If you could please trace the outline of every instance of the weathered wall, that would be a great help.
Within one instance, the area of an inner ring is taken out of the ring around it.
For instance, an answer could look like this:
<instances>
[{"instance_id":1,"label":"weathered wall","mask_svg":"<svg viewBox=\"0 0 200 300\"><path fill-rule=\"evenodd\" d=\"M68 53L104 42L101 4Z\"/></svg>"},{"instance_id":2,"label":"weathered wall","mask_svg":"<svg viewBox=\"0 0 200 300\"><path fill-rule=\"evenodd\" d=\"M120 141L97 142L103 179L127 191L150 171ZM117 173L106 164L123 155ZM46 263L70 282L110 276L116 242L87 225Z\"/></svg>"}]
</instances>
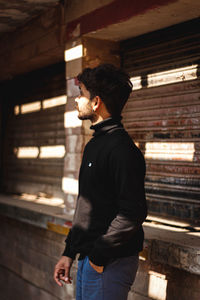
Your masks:
<instances>
[{"instance_id":1,"label":"weathered wall","mask_svg":"<svg viewBox=\"0 0 200 300\"><path fill-rule=\"evenodd\" d=\"M76 7L77 14L74 15L74 19L70 19L70 17L65 19L67 21L66 34L67 39L76 38L85 34L90 33L94 34L98 31L103 28L107 30L108 26L114 24L119 24L131 18L131 17L145 14L153 9L160 8L160 7L169 5L172 3L177 2L177 0L151 0L147 1L119 0L113 1L107 1L107 5L97 5L98 1L94 1L94 5L91 6L91 1L87 1L87 11L85 10L85 14L80 13L81 5L78 7ZM112 38L104 32L107 40ZM116 31L120 31L119 27L117 28L114 26ZM104 35L101 35L102 40ZM135 31L135 28L132 29ZM146 30L149 31L149 29Z\"/></svg>"},{"instance_id":2,"label":"weathered wall","mask_svg":"<svg viewBox=\"0 0 200 300\"><path fill-rule=\"evenodd\" d=\"M52 278L53 268L63 249L65 237L34 226L29 225L6 218L1 218L1 257L0 261L1 271L0 287L4 299L19 299L36 299L45 300L66 299L70 300L74 299L74 293L75 285L62 288L57 287ZM64 40L70 36L74 38L93 29L99 29L106 11L100 8L106 4L111 4L111 9L113 1L87 1L90 5L85 5L85 1L72 1L67 1L68 11L66 15L62 8L52 10L29 24L10 38L3 41L0 45L0 52L1 56L0 67L2 78L9 78L18 73L23 73L33 69L63 60ZM147 261L141 262L137 279L133 290L130 294L129 299L143 300L147 299L172 300L176 299L184 300L188 299L197 300L199 293L199 277L182 270L178 270L163 264L156 264L154 258L150 257ZM88 124L84 122L75 127L74 122L77 118L74 114L67 126L69 117L68 113L74 112L74 95L69 93L68 100L65 110L65 129L67 154L64 161L64 175L68 183L66 187L66 205L72 216L74 209L76 194L73 189L73 183L77 188L77 179L83 148L90 136ZM66 70L67 86L74 81L74 77L81 71L84 66L94 66L100 62L112 62L118 64L118 51L114 44L108 42L83 39L84 50L87 55L79 60L67 64ZM100 11L98 18L94 24L96 27L87 26L89 17L94 9L99 10L93 15L94 19ZM68 17L71 24L68 28L67 35L65 35L65 21ZM81 27L79 25L81 16L88 13L90 13L81 19L83 21ZM74 41L66 47L72 47L76 45L76 40ZM166 247L158 254L167 253ZM107 25L114 21L107 18ZM117 21L121 21L121 15L118 15ZM151 1L151 3L159 3L162 1Z\"/></svg>"},{"instance_id":3,"label":"weathered wall","mask_svg":"<svg viewBox=\"0 0 200 300\"><path fill-rule=\"evenodd\" d=\"M12 79L14 76L35 70L58 62L63 61L64 43L64 35L63 18L64 18L62 6L58 6L49 10L40 16L34 19L23 27L15 32L3 36L0 41L0 80Z\"/></svg>"},{"instance_id":4,"label":"weathered wall","mask_svg":"<svg viewBox=\"0 0 200 300\"><path fill-rule=\"evenodd\" d=\"M123 117L124 124L129 133L145 154L147 167L146 180L146 192L149 208L149 213L155 213L164 216L176 217L194 223L199 223L200 207L200 186L199 182L200 168L200 147L199 122L200 100L199 61L199 37L200 18L192 21L184 23L122 42L121 45L123 68L129 73L133 80L134 90L123 112Z\"/></svg>"},{"instance_id":5,"label":"weathered wall","mask_svg":"<svg viewBox=\"0 0 200 300\"><path fill-rule=\"evenodd\" d=\"M149 1L115 0L87 0L83 1L76 0L62 1L57 6L50 9L18 29L14 32L8 34L4 34L0 40L0 80L4 80L12 78L18 74L22 74L63 60L64 43L72 38L77 38L87 33L93 33L103 28L107 30L107 26L119 24L118 28L114 26L114 30L118 35L118 41L127 35L126 24L121 34L121 24L133 17L142 16L153 10L159 10L164 8L170 6L172 11L167 11L170 16L174 13L173 9L170 5L174 3L178 3L181 1L173 0L153 0ZM151 15L142 21L143 25L148 22L148 27L144 26L146 31L155 30L155 20L151 21ZM135 35L138 31L140 35L140 22L137 21L133 28L127 30L132 34L133 30ZM111 39L110 35L105 33L106 39ZM105 38L101 34L101 39ZM193 11L196 10L194 5ZM175 9L179 11L179 7ZM181 10L181 14L185 13ZM161 26L168 26L166 24ZM197 0L193 0L195 3Z\"/></svg>"},{"instance_id":6,"label":"weathered wall","mask_svg":"<svg viewBox=\"0 0 200 300\"><path fill-rule=\"evenodd\" d=\"M161 300L189 300L187 299L197 300L199 299L200 289L200 280L199 276L191 274L187 272L170 267L166 265L157 264L151 260L152 261L140 261L140 265L134 285L131 290L129 294L128 300L148 300L152 299Z\"/></svg>"},{"instance_id":7,"label":"weathered wall","mask_svg":"<svg viewBox=\"0 0 200 300\"><path fill-rule=\"evenodd\" d=\"M39 0L35 1L25 0L17 0L7 1L1 0L0 5L0 16L1 14L0 22L0 36L4 34L4 33L8 33L13 31L27 23L28 21L32 19L36 16L43 13L43 12L49 8L56 6L58 4L59 0Z\"/></svg>"},{"instance_id":8,"label":"weathered wall","mask_svg":"<svg viewBox=\"0 0 200 300\"><path fill-rule=\"evenodd\" d=\"M41 15L35 18L24 26L13 33L3 35L0 41L0 81L12 78L18 74L21 74L65 60L64 59L64 48L66 40L66 28L68 27L67 23L81 16L108 4L114 0L102 0L104 1L97 0L93 1L89 0L85 1L71 1L64 1L59 5L48 10Z\"/></svg>"},{"instance_id":9,"label":"weathered wall","mask_svg":"<svg viewBox=\"0 0 200 300\"><path fill-rule=\"evenodd\" d=\"M7 110L7 121L4 119L4 134L3 157L3 173L2 186L4 192L37 194L40 192L48 194L50 196L55 195L63 197L62 187L63 167L64 158L57 156L48 157L48 154L41 156L42 147L57 146L65 146L64 115L66 101L65 74L65 66L63 62L27 74L23 76L19 76L5 84L3 88L7 91L4 103ZM39 153L35 157L19 156L21 149L27 151L32 147ZM36 103L41 106L38 110L23 113L23 109L27 103ZM57 97L63 97L63 104L61 105L47 107L48 103L56 104ZM15 112L16 106L19 111Z\"/></svg>"},{"instance_id":10,"label":"weathered wall","mask_svg":"<svg viewBox=\"0 0 200 300\"><path fill-rule=\"evenodd\" d=\"M65 23L69 23L74 20L95 10L100 9L109 4L115 1L113 0L86 0L82 1L78 0L67 0L65 6Z\"/></svg>"},{"instance_id":11,"label":"weathered wall","mask_svg":"<svg viewBox=\"0 0 200 300\"><path fill-rule=\"evenodd\" d=\"M54 267L63 251L65 236L46 229L41 228L6 217L0 216L0 241L1 245L0 252L0 287L2 300L14 299L19 300L27 299L52 300L75 300L75 290L77 265L75 261L72 271L73 285L65 285L61 288L54 282L53 277ZM200 288L200 277L194 274L162 264L156 263L152 254L155 254L150 242L146 260L140 260L139 268L135 282L129 294L128 300L186 300L190 299L195 300L199 300ZM159 255L163 256L163 261L166 261L165 253Z\"/></svg>"},{"instance_id":12,"label":"weathered wall","mask_svg":"<svg viewBox=\"0 0 200 300\"><path fill-rule=\"evenodd\" d=\"M54 282L53 275L54 267L63 251L65 236L50 231L1 216L0 218L1 222L0 231L1 240L0 257L0 281L1 299L14 299L18 300L27 299L51 300L62 299L74 299L74 286L65 286L61 288ZM75 278L74 274L76 267L74 267L72 273L72 277Z\"/></svg>"}]
</instances>

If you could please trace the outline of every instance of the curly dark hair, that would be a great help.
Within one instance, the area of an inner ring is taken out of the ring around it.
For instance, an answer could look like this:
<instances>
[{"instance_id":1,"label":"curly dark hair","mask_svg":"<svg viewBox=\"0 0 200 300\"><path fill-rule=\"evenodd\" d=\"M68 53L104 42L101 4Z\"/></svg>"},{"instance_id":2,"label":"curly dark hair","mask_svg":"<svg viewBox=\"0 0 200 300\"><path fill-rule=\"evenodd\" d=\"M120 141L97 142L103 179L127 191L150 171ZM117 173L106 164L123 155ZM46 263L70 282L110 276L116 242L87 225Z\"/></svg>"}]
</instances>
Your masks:
<instances>
[{"instance_id":1,"label":"curly dark hair","mask_svg":"<svg viewBox=\"0 0 200 300\"><path fill-rule=\"evenodd\" d=\"M88 68L84 69L82 73L77 76L78 81L84 84L86 88L90 93L90 99L92 99L96 96L99 96L104 103L107 109L111 116L116 117L120 116L123 108L127 101L132 90L132 84L129 75L124 72L123 70L119 69L114 66L110 64L101 64L94 68Z\"/></svg>"}]
</instances>

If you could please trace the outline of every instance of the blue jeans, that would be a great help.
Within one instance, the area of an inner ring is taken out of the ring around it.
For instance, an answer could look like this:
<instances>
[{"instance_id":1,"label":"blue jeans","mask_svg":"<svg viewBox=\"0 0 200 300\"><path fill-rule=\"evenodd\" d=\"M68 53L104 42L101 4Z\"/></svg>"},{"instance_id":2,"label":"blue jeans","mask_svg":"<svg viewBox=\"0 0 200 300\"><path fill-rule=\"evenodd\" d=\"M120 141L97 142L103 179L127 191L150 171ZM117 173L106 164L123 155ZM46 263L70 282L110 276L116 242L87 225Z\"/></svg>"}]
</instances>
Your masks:
<instances>
[{"instance_id":1,"label":"blue jeans","mask_svg":"<svg viewBox=\"0 0 200 300\"><path fill-rule=\"evenodd\" d=\"M127 300L129 290L134 281L138 267L139 260L138 255L135 256L125 257L116 260L105 267L103 273L99 273L94 270L89 263L88 256L78 262L78 267L76 287L76 300Z\"/></svg>"}]
</instances>

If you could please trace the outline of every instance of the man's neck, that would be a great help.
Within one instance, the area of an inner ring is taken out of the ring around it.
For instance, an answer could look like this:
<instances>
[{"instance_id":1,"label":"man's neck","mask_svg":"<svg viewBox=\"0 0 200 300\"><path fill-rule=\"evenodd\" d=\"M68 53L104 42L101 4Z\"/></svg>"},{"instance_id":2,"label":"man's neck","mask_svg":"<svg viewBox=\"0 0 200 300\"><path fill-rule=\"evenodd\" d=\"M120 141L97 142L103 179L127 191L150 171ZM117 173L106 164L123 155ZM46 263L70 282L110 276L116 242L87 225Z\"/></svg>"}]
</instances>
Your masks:
<instances>
[{"instance_id":1,"label":"man's neck","mask_svg":"<svg viewBox=\"0 0 200 300\"><path fill-rule=\"evenodd\" d=\"M96 118L93 120L91 120L92 125L96 125L96 124L101 122L106 119L110 118L112 116L109 114L104 114L106 115L101 116L103 115L96 115Z\"/></svg>"}]
</instances>

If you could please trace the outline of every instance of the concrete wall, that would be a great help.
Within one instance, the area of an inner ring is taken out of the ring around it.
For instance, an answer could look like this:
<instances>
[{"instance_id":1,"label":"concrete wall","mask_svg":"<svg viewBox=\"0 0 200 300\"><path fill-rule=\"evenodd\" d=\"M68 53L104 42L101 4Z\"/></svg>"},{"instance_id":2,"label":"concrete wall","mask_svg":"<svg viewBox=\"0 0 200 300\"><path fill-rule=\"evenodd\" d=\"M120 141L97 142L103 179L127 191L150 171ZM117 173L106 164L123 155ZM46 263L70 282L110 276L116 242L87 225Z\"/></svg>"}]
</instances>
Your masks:
<instances>
[{"instance_id":1,"label":"concrete wall","mask_svg":"<svg viewBox=\"0 0 200 300\"><path fill-rule=\"evenodd\" d=\"M140 265L134 285L131 290L129 294L128 300L148 300L152 299L159 300L189 300L187 299L195 300L199 300L200 290L200 277L196 275L188 273L188 272L171 267L162 264L156 263L152 261L140 261Z\"/></svg>"},{"instance_id":2,"label":"concrete wall","mask_svg":"<svg viewBox=\"0 0 200 300\"><path fill-rule=\"evenodd\" d=\"M5 217L1 216L0 237L1 242L0 255L0 291L2 300L14 299L18 300L29 299L47 300L66 299L74 299L75 290L74 289L75 283L72 287L71 285L61 288L53 281L53 275L54 267L63 251L65 236L51 231L28 224ZM74 272L77 268L73 267L72 277L75 278Z\"/></svg>"},{"instance_id":3,"label":"concrete wall","mask_svg":"<svg viewBox=\"0 0 200 300\"><path fill-rule=\"evenodd\" d=\"M21 74L47 66L58 62L63 61L64 41L64 29L62 25L63 19L63 10L62 6L58 6L51 9L29 22L25 26L14 32L6 35L0 40L0 80L12 79L15 75Z\"/></svg>"},{"instance_id":4,"label":"concrete wall","mask_svg":"<svg viewBox=\"0 0 200 300\"><path fill-rule=\"evenodd\" d=\"M0 252L0 296L1 300L22 300L27 299L32 300L75 300L75 293L77 265L75 261L72 271L73 285L66 285L61 288L54 282L53 277L54 266L63 252L65 236L46 229L6 217L0 216L0 241L1 245ZM157 262L153 257L153 247L149 244L148 254L146 258L142 255L136 280L129 294L128 300L189 300L199 300L200 290L200 276L163 264ZM163 261L167 258L162 257ZM167 254L163 253L164 257Z\"/></svg>"},{"instance_id":5,"label":"concrete wall","mask_svg":"<svg viewBox=\"0 0 200 300\"><path fill-rule=\"evenodd\" d=\"M95 10L99 9L114 1L112 0L86 0L82 1L76 0L71 0L69 1L65 1L54 7L49 9L37 17L25 24L24 26L9 34L5 34L0 40L0 81L11 79L16 75L21 74L65 60L64 59L64 46L67 39L66 35L66 31L68 27L68 23Z\"/></svg>"}]
</instances>

